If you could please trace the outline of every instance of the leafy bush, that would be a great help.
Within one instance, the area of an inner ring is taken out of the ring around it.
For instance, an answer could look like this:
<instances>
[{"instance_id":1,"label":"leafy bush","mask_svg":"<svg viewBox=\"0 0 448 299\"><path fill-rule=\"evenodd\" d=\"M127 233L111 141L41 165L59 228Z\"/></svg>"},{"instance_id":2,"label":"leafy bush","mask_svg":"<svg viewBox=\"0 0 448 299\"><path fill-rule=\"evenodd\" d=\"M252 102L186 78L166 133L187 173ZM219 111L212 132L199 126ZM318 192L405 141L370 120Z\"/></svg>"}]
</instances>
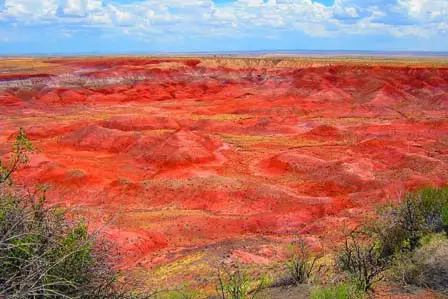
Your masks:
<instances>
[{"instance_id":1,"label":"leafy bush","mask_svg":"<svg viewBox=\"0 0 448 299\"><path fill-rule=\"evenodd\" d=\"M30 195L12 184L11 176L19 164L27 162L26 152L32 148L24 132L20 130L14 145L14 150L8 168L2 164L0 182L0 298L124 298L129 297L116 287L117 274L110 265L107 254L108 250L107 244L88 232L87 227L83 221L66 222L66 213L58 208L46 207L46 188L39 188L35 193Z\"/></svg>"},{"instance_id":2,"label":"leafy bush","mask_svg":"<svg viewBox=\"0 0 448 299\"><path fill-rule=\"evenodd\" d=\"M441 218L442 222L445 227L445 230L448 234L448 229L447 231L448 225L448 204L446 204L442 207L441 212Z\"/></svg>"},{"instance_id":3,"label":"leafy bush","mask_svg":"<svg viewBox=\"0 0 448 299\"><path fill-rule=\"evenodd\" d=\"M404 284L412 284L436 289L433 282L439 281L436 285L440 289L440 276L446 276L445 272L448 272L443 263L428 263L429 256L426 253L430 252L428 241L435 234L448 232L448 188L427 188L420 191L406 194L405 198L396 206L389 207L373 228L378 238L377 243L383 258L389 258L394 261L390 273L392 278L397 281ZM440 243L438 243L437 250L432 248L434 254L445 249ZM431 277L430 272L434 276L425 282L425 277Z\"/></svg>"},{"instance_id":4,"label":"leafy bush","mask_svg":"<svg viewBox=\"0 0 448 299\"><path fill-rule=\"evenodd\" d=\"M363 298L363 295L356 288L356 286L348 284L341 284L325 288L320 288L314 289L311 293L311 298L314 299L354 299Z\"/></svg>"},{"instance_id":5,"label":"leafy bush","mask_svg":"<svg viewBox=\"0 0 448 299\"><path fill-rule=\"evenodd\" d=\"M437 234L435 235L430 235L422 240L422 246L415 251L412 261L420 266L420 272L413 283L423 287L428 287L436 291L448 293L448 237L444 234Z\"/></svg>"},{"instance_id":6,"label":"leafy bush","mask_svg":"<svg viewBox=\"0 0 448 299\"><path fill-rule=\"evenodd\" d=\"M414 250L418 245L421 237L425 228L424 225L424 216L421 209L421 203L418 198L413 194L409 194L403 201L395 210L397 217L395 225L401 229L404 233L405 239L405 243L400 245L410 251Z\"/></svg>"},{"instance_id":7,"label":"leafy bush","mask_svg":"<svg viewBox=\"0 0 448 299\"><path fill-rule=\"evenodd\" d=\"M344 247L338 258L338 265L341 270L348 272L355 283L357 289L364 292L372 290L374 284L383 279L387 272L394 279L404 284L413 284L434 289L438 291L448 291L448 242L446 236L448 229L448 188L428 188L412 193L408 193L400 203L386 208L373 225L364 227L352 233L346 237ZM437 242L428 240L434 235L441 236Z\"/></svg>"},{"instance_id":8,"label":"leafy bush","mask_svg":"<svg viewBox=\"0 0 448 299\"><path fill-rule=\"evenodd\" d=\"M372 232L375 236L378 249L380 253L383 258L393 258L394 255L403 253L404 249L409 247L408 235L406 231L399 225L383 220L379 220L377 223L373 224L370 228Z\"/></svg>"},{"instance_id":9,"label":"leafy bush","mask_svg":"<svg viewBox=\"0 0 448 299\"><path fill-rule=\"evenodd\" d=\"M419 278L423 272L423 265L420 260L416 259L413 252L408 252L404 253L397 253L393 262L393 265L390 270L390 276L393 280L398 282L403 285L416 284Z\"/></svg>"},{"instance_id":10,"label":"leafy bush","mask_svg":"<svg viewBox=\"0 0 448 299\"><path fill-rule=\"evenodd\" d=\"M422 238L422 245L414 251L396 256L394 266L391 270L391 277L396 280L406 285L410 284L430 288L437 291L448 292L448 238L443 234L432 234Z\"/></svg>"},{"instance_id":11,"label":"leafy bush","mask_svg":"<svg viewBox=\"0 0 448 299\"><path fill-rule=\"evenodd\" d=\"M413 193L408 193L399 205L389 207L374 227L373 231L377 234L383 257L389 257L394 255L413 251L419 247L422 237L429 234L445 231L448 231L448 188L429 188Z\"/></svg>"},{"instance_id":12,"label":"leafy bush","mask_svg":"<svg viewBox=\"0 0 448 299\"><path fill-rule=\"evenodd\" d=\"M448 208L448 188L427 188L420 191L412 194L417 199L414 199L418 202L421 213L424 219L424 224L429 231L439 232L444 230L447 228L447 224L444 221L444 213Z\"/></svg>"}]
</instances>

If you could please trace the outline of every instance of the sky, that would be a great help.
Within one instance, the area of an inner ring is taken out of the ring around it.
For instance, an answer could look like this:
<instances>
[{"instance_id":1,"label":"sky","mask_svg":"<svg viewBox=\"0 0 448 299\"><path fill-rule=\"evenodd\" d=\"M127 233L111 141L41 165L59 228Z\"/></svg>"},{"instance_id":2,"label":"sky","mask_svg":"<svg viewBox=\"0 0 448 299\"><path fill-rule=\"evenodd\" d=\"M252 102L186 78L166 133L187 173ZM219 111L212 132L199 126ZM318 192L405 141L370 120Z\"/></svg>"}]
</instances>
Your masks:
<instances>
[{"instance_id":1,"label":"sky","mask_svg":"<svg viewBox=\"0 0 448 299\"><path fill-rule=\"evenodd\" d=\"M120 53L215 52L237 51L314 50L397 51L448 51L448 0L0 0L0 54L12 55L31 54Z\"/></svg>"}]
</instances>

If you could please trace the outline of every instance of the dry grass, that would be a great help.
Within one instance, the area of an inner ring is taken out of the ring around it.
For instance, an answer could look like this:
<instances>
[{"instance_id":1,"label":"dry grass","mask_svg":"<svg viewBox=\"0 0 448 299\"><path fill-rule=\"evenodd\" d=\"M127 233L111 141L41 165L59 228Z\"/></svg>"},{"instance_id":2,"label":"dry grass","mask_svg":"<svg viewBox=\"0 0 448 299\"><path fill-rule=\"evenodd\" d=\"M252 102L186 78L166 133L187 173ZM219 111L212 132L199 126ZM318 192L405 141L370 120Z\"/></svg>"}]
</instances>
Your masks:
<instances>
[{"instance_id":1,"label":"dry grass","mask_svg":"<svg viewBox=\"0 0 448 299\"><path fill-rule=\"evenodd\" d=\"M190 119L195 120L204 120L225 121L236 121L254 118L254 116L253 115L245 114L218 114L210 115L194 114L192 115L191 115Z\"/></svg>"},{"instance_id":2,"label":"dry grass","mask_svg":"<svg viewBox=\"0 0 448 299\"><path fill-rule=\"evenodd\" d=\"M247 135L225 134L218 134L214 137L220 138L224 142L229 143L238 147L247 149L251 148L256 145L271 147L276 146L287 147L292 148L309 147L330 146L345 145L352 140L337 142L315 140L300 138L293 136L277 136L269 135L265 136L259 135Z\"/></svg>"}]
</instances>

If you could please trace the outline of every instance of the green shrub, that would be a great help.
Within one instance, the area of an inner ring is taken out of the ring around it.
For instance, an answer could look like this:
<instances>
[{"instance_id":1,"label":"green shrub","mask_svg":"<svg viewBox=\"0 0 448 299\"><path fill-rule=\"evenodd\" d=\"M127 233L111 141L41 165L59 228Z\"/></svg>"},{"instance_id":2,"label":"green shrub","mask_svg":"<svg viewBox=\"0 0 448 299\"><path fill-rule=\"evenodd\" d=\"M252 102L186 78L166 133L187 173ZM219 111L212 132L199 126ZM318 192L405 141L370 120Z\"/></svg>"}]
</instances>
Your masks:
<instances>
[{"instance_id":1,"label":"green shrub","mask_svg":"<svg viewBox=\"0 0 448 299\"><path fill-rule=\"evenodd\" d=\"M82 222L67 223L62 215L49 208L45 208L45 199L44 195L38 200L18 195L10 194L6 196L0 196L0 249L0 297L4 296L8 298L57 298L61 297L80 298L119 298L124 297L115 287L116 273L109 264L105 253L106 249L98 239L88 233L86 225ZM37 201L41 204L32 204Z\"/></svg>"},{"instance_id":2,"label":"green shrub","mask_svg":"<svg viewBox=\"0 0 448 299\"><path fill-rule=\"evenodd\" d=\"M421 199L417 194L411 194L413 193L407 195L400 205L396 209L397 218L395 225L401 229L405 234L405 239L403 244L400 244L402 247L411 251L415 249L419 245L419 241L425 229L425 216L422 207L423 207Z\"/></svg>"},{"instance_id":3,"label":"green shrub","mask_svg":"<svg viewBox=\"0 0 448 299\"><path fill-rule=\"evenodd\" d=\"M414 284L424 287L428 287L436 291L448 293L448 237L444 234L434 234L428 236L422 240L422 246L414 252L412 261L420 266L420 274L413 283Z\"/></svg>"},{"instance_id":4,"label":"green shrub","mask_svg":"<svg viewBox=\"0 0 448 299\"><path fill-rule=\"evenodd\" d=\"M448 260L444 259L442 252L448 255L448 247L439 242L437 246L430 242L432 247L428 247L428 241L434 234L445 233L448 229L448 188L428 188L417 192L408 193L399 204L383 209L381 216L373 225L364 228L349 235L346 239L345 245L339 256L338 264L340 269L348 272L359 290L366 291L371 290L375 283L383 279L387 271L393 279L404 284L412 284L442 289L441 285L448 284L442 277L448 277ZM431 257L437 255L441 262L435 263ZM432 250L432 255L426 254Z\"/></svg>"},{"instance_id":5,"label":"green shrub","mask_svg":"<svg viewBox=\"0 0 448 299\"><path fill-rule=\"evenodd\" d=\"M110 249L105 241L98 238L87 231L87 226L81 221L66 222L66 213L59 209L47 207L45 195L47 188L40 188L34 193L30 195L12 184L11 176L19 164L27 162L26 152L32 148L24 132L20 130L14 146L14 150L8 168L2 164L0 174L0 298L105 298L128 298L127 292L120 291L116 285L117 274L111 266L107 254Z\"/></svg>"},{"instance_id":6,"label":"green shrub","mask_svg":"<svg viewBox=\"0 0 448 299\"><path fill-rule=\"evenodd\" d=\"M384 211L381 218L372 229L377 234L382 257L390 257L397 253L412 252L420 246L421 240L425 235L444 231L448 231L448 188L428 188L420 191L406 194L405 198L398 205L390 207Z\"/></svg>"},{"instance_id":7,"label":"green shrub","mask_svg":"<svg viewBox=\"0 0 448 299\"><path fill-rule=\"evenodd\" d=\"M393 265L389 271L391 278L403 284L410 284L441 289L440 285L446 284L440 277L448 276L447 261L443 262L443 258L439 258L440 263L429 262L431 256L426 253L432 251L433 256L443 251L448 251L442 243L434 243L434 236L442 236L441 239L446 239L445 235L448 230L448 188L427 188L416 192L408 193L400 204L390 207L372 228L377 237L377 243L383 258L390 258Z\"/></svg>"},{"instance_id":8,"label":"green shrub","mask_svg":"<svg viewBox=\"0 0 448 299\"><path fill-rule=\"evenodd\" d=\"M394 255L403 252L404 248L408 248L409 241L408 240L408 233L403 229L401 225L397 225L393 222L388 221L383 219L380 219L374 224L369 228L372 232L374 234L374 238L376 238L377 247L380 253L383 258L393 258Z\"/></svg>"},{"instance_id":9,"label":"green shrub","mask_svg":"<svg viewBox=\"0 0 448 299\"><path fill-rule=\"evenodd\" d=\"M391 269L391 278L405 285L409 284L433 289L437 291L448 292L448 240L445 234L432 234L422 237L421 246L414 251L397 255L395 260L394 265Z\"/></svg>"},{"instance_id":10,"label":"green shrub","mask_svg":"<svg viewBox=\"0 0 448 299\"><path fill-rule=\"evenodd\" d=\"M417 284L419 279L423 272L423 265L420 260L415 258L414 252L406 252L404 253L396 253L395 258L393 262L393 265L390 270L390 276L393 280L398 282L403 285Z\"/></svg>"},{"instance_id":11,"label":"green shrub","mask_svg":"<svg viewBox=\"0 0 448 299\"><path fill-rule=\"evenodd\" d=\"M424 224L426 229L435 232L439 232L446 229L447 225L444 220L444 214L448 206L448 188L427 188L413 194L417 201L419 205L420 211L424 219Z\"/></svg>"},{"instance_id":12,"label":"green shrub","mask_svg":"<svg viewBox=\"0 0 448 299\"><path fill-rule=\"evenodd\" d=\"M310 297L313 299L354 299L363 298L363 294L356 290L356 286L348 284L341 284L325 288L318 288L313 290Z\"/></svg>"},{"instance_id":13,"label":"green shrub","mask_svg":"<svg viewBox=\"0 0 448 299\"><path fill-rule=\"evenodd\" d=\"M442 207L441 212L441 216L442 222L445 227L445 231L447 231L448 232L446 228L448 227L448 204L446 204Z\"/></svg>"}]
</instances>

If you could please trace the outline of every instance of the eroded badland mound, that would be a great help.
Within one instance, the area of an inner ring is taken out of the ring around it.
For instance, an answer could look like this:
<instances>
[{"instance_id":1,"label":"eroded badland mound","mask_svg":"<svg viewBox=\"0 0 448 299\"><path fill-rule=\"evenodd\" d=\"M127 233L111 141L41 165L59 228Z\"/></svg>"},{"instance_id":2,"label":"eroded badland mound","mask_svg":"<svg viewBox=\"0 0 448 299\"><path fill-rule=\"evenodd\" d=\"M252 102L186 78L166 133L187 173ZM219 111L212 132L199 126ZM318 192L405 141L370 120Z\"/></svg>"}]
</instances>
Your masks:
<instances>
[{"instance_id":1,"label":"eroded badland mound","mask_svg":"<svg viewBox=\"0 0 448 299\"><path fill-rule=\"evenodd\" d=\"M69 59L29 59L29 69L12 59L3 61L0 77L0 155L7 155L17 128L23 127L36 147L29 164L20 171L17 182L50 184L49 201L74 208L88 219L92 229L108 224L103 232L119 246L122 255L120 267L134 271L148 284L162 288L169 282L170 288L188 281L198 285L206 285L212 281L213 264L219 261L238 261L242 263L257 263L267 267L284 258L286 244L298 234L304 235L315 248L328 247L340 240L344 228L362 221L376 205L394 200L406 190L448 183L448 67L446 61L391 61L295 59L177 58L73 58Z\"/></svg>"}]
</instances>

